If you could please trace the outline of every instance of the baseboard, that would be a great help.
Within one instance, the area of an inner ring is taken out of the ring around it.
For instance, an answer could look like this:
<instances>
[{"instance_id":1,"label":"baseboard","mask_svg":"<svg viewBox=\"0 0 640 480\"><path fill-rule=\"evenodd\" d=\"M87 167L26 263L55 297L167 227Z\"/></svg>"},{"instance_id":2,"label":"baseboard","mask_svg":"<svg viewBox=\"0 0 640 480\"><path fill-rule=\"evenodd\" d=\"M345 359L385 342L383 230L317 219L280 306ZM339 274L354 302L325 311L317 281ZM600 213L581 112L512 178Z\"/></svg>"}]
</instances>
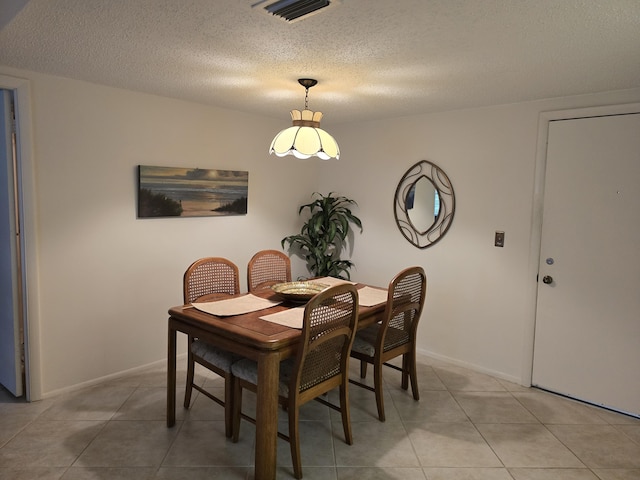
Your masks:
<instances>
[{"instance_id":1,"label":"baseboard","mask_svg":"<svg viewBox=\"0 0 640 480\"><path fill-rule=\"evenodd\" d=\"M59 389L53 390L42 395L42 399L47 399L71 393L107 382L126 377L133 374L138 374L151 369L155 369L163 367L166 368L167 360L163 359L147 364L100 377L66 387ZM186 358L187 354L183 354L177 355L176 360L179 361Z\"/></svg>"},{"instance_id":2,"label":"baseboard","mask_svg":"<svg viewBox=\"0 0 640 480\"><path fill-rule=\"evenodd\" d=\"M520 378L497 371L493 370L474 364L466 362L422 349L417 349L417 353L434 359L440 361L481 373L519 385L527 387L531 385L525 385Z\"/></svg>"},{"instance_id":3,"label":"baseboard","mask_svg":"<svg viewBox=\"0 0 640 480\"><path fill-rule=\"evenodd\" d=\"M115 380L143 372L150 369L166 367L166 359L164 359L144 365L104 376L100 377L84 382L48 392L42 396L42 399L47 399L81 390L85 388L92 387L106 382ZM416 353L446 363L464 368L527 387L531 385L524 385L520 379L514 376L505 374L505 373L485 368L481 366L463 361L439 354L423 349L418 349ZM177 361L185 359L187 355L186 353L177 356Z\"/></svg>"}]
</instances>

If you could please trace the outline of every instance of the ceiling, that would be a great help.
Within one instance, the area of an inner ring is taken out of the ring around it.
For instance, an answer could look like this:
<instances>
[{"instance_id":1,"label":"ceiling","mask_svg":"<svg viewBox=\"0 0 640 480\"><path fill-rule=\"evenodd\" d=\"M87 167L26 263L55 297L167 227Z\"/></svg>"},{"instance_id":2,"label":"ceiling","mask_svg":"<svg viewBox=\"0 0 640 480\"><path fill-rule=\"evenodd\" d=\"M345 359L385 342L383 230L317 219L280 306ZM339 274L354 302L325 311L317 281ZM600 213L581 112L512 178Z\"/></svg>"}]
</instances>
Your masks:
<instances>
[{"instance_id":1,"label":"ceiling","mask_svg":"<svg viewBox=\"0 0 640 480\"><path fill-rule=\"evenodd\" d=\"M309 91L309 108L324 112L324 125L640 87L640 0L340 0L338 4L292 24L251 7L260 0L6 0L0 1L0 65L19 68L192 101L289 120L288 110L304 108L304 88L297 83L298 77L314 77L320 82Z\"/></svg>"}]
</instances>

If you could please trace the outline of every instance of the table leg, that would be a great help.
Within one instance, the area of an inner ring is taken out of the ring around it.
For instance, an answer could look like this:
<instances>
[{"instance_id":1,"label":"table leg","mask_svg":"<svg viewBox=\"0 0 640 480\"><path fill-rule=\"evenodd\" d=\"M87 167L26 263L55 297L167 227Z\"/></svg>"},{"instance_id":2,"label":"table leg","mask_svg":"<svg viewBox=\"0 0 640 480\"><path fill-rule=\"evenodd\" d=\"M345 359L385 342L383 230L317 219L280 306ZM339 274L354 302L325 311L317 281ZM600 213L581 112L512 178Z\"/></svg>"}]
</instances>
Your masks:
<instances>
[{"instance_id":1,"label":"table leg","mask_svg":"<svg viewBox=\"0 0 640 480\"><path fill-rule=\"evenodd\" d=\"M280 358L278 352L270 352L262 355L258 360L257 404L256 419L255 468L255 480L272 480L276 478L277 439L278 411L278 390Z\"/></svg>"},{"instance_id":2,"label":"table leg","mask_svg":"<svg viewBox=\"0 0 640 480\"><path fill-rule=\"evenodd\" d=\"M167 428L175 425L176 392L176 330L172 324L172 320L170 317L168 328L168 341L167 364L167 410L166 414L167 418Z\"/></svg>"}]
</instances>

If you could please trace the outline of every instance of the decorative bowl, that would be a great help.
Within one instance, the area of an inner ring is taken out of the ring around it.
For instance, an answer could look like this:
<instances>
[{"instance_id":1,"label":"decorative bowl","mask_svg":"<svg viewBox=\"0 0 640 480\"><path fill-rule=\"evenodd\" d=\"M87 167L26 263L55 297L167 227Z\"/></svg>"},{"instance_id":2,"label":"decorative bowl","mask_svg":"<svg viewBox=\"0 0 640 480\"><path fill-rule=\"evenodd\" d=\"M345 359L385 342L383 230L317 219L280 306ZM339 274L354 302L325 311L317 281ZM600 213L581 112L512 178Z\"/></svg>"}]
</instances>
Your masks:
<instances>
[{"instance_id":1,"label":"decorative bowl","mask_svg":"<svg viewBox=\"0 0 640 480\"><path fill-rule=\"evenodd\" d=\"M321 283L305 281L292 281L273 285L271 288L279 297L286 301L297 303L305 303L317 294L329 287L329 285Z\"/></svg>"}]
</instances>

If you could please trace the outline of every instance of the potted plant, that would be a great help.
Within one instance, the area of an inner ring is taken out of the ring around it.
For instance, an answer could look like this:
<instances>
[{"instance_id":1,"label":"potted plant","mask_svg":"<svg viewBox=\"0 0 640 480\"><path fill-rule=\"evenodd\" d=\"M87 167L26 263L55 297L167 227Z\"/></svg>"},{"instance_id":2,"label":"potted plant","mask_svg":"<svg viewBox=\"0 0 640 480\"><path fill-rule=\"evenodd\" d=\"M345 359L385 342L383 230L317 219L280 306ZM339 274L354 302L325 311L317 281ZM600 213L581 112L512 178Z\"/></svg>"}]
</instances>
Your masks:
<instances>
[{"instance_id":1,"label":"potted plant","mask_svg":"<svg viewBox=\"0 0 640 480\"><path fill-rule=\"evenodd\" d=\"M349 270L353 265L352 261L339 259L342 251L346 245L348 235L351 230L350 224L354 224L362 230L362 221L351 212L350 205L357 205L355 201L343 196L334 196L332 191L326 197L316 192L313 195L318 197L314 201L299 208L298 215L308 208L311 217L302 226L300 234L287 236L281 242L283 249L288 242L290 248L297 248L306 261L309 270L314 277L330 276L351 279Z\"/></svg>"}]
</instances>

